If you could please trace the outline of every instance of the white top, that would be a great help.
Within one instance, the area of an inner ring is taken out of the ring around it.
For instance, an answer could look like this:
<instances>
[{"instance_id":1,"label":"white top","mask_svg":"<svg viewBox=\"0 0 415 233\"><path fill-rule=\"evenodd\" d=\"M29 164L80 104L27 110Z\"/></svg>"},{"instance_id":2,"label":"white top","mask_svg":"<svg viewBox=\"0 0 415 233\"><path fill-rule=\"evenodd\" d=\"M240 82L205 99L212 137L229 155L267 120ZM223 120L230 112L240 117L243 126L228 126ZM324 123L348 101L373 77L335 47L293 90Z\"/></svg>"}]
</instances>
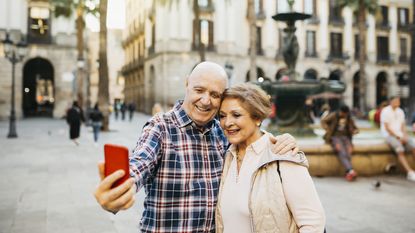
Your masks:
<instances>
[{"instance_id":1,"label":"white top","mask_svg":"<svg viewBox=\"0 0 415 233\"><path fill-rule=\"evenodd\" d=\"M269 140L267 136L263 135L261 138L246 148L246 152L238 175L235 147L232 145L230 149L229 148L230 153L233 157L227 176L222 182L224 182L223 191L220 206L221 204L221 211L224 225L226 226L223 233L251 233L251 227L249 210L248 206L250 189L251 178L256 169L259 164L261 158L260 154L255 153L255 145L261 144L261 141Z\"/></svg>"},{"instance_id":2,"label":"white top","mask_svg":"<svg viewBox=\"0 0 415 233\"><path fill-rule=\"evenodd\" d=\"M398 136L399 137L403 137L402 126L405 122L405 115L402 109L398 107L394 110L390 105L382 109L381 114L380 121L381 119L381 131L383 136L386 137L390 136L384 125L384 123L388 123L388 125L392 132Z\"/></svg>"}]
</instances>

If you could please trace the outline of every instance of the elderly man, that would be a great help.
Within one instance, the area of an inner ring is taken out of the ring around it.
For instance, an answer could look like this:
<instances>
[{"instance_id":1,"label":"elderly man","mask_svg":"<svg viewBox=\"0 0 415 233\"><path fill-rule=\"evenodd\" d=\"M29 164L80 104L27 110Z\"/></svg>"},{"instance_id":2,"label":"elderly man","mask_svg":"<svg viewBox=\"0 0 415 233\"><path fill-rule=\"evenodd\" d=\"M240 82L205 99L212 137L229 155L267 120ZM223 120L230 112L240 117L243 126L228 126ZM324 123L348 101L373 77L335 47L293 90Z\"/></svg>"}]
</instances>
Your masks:
<instances>
[{"instance_id":1,"label":"elderly man","mask_svg":"<svg viewBox=\"0 0 415 233\"><path fill-rule=\"evenodd\" d=\"M104 163L99 163L99 170L102 180L95 192L96 199L103 208L114 213L132 206L134 202L134 193L144 186L146 193L146 197L144 201L144 210L140 226L142 232L215 232L214 213L223 165L223 157L228 147L228 143L218 122L215 118L221 103L221 96L227 85L227 78L226 73L222 67L212 62L202 62L196 66L186 81L186 93L183 101L179 101L172 110L164 114L157 114L147 122L130 159L130 179L116 188L111 189L111 185L124 174L120 171L103 178ZM289 135L284 135L276 138L273 150L279 153L288 153L297 154L298 150L294 139Z\"/></svg>"}]
</instances>

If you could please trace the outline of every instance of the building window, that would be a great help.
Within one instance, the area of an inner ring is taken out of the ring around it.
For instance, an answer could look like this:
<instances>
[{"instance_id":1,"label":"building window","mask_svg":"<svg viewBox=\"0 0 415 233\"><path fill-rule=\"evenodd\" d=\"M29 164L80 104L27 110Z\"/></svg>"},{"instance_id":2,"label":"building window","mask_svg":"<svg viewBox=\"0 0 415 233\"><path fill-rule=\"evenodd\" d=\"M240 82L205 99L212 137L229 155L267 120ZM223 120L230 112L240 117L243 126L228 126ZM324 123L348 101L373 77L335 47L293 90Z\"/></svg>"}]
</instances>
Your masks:
<instances>
[{"instance_id":1,"label":"building window","mask_svg":"<svg viewBox=\"0 0 415 233\"><path fill-rule=\"evenodd\" d=\"M377 22L377 26L380 27L389 27L388 16L388 7L386 6L380 6L380 10L376 16Z\"/></svg>"},{"instance_id":2,"label":"building window","mask_svg":"<svg viewBox=\"0 0 415 233\"><path fill-rule=\"evenodd\" d=\"M196 32L195 28L195 25L193 29L193 46L192 46L195 50L199 48L199 44L202 43L209 50L214 50L214 44L213 46L214 41L213 22L205 19L199 21L199 32ZM198 33L199 41L197 41L196 36ZM194 23L196 22L195 20Z\"/></svg>"},{"instance_id":3,"label":"building window","mask_svg":"<svg viewBox=\"0 0 415 233\"><path fill-rule=\"evenodd\" d=\"M306 34L306 56L309 57L316 57L316 46L315 40L316 42L316 36L315 31L307 31Z\"/></svg>"},{"instance_id":4,"label":"building window","mask_svg":"<svg viewBox=\"0 0 415 233\"><path fill-rule=\"evenodd\" d=\"M42 7L31 7L30 9L29 7L28 24L28 42L31 43L50 43L51 41L50 24L50 11L48 8Z\"/></svg>"},{"instance_id":5,"label":"building window","mask_svg":"<svg viewBox=\"0 0 415 233\"><path fill-rule=\"evenodd\" d=\"M377 39L377 58L378 62L387 61L389 61L389 41L388 37L382 36L378 36Z\"/></svg>"},{"instance_id":6,"label":"building window","mask_svg":"<svg viewBox=\"0 0 415 233\"><path fill-rule=\"evenodd\" d=\"M407 43L407 39L405 38L400 38L400 53L399 62L400 62L404 63L408 61L408 57L407 50L408 50Z\"/></svg>"},{"instance_id":7,"label":"building window","mask_svg":"<svg viewBox=\"0 0 415 233\"><path fill-rule=\"evenodd\" d=\"M199 7L208 7L209 3L209 0L198 0L198 3Z\"/></svg>"},{"instance_id":8,"label":"building window","mask_svg":"<svg viewBox=\"0 0 415 233\"><path fill-rule=\"evenodd\" d=\"M259 0L256 0L254 1L255 13L258 14L261 12L261 2L263 1Z\"/></svg>"},{"instance_id":9,"label":"building window","mask_svg":"<svg viewBox=\"0 0 415 233\"><path fill-rule=\"evenodd\" d=\"M357 60L359 57L360 46L359 41L359 36L357 33L354 37L355 49L355 59Z\"/></svg>"},{"instance_id":10,"label":"building window","mask_svg":"<svg viewBox=\"0 0 415 233\"><path fill-rule=\"evenodd\" d=\"M277 0L277 4L276 11L278 13L283 13L288 12L290 11L289 6L287 0Z\"/></svg>"},{"instance_id":11,"label":"building window","mask_svg":"<svg viewBox=\"0 0 415 233\"><path fill-rule=\"evenodd\" d=\"M153 54L155 52L156 36L156 26L155 22L152 22L151 29L151 44L148 51L149 54Z\"/></svg>"},{"instance_id":12,"label":"building window","mask_svg":"<svg viewBox=\"0 0 415 233\"><path fill-rule=\"evenodd\" d=\"M342 13L342 9L336 1L337 0L330 0L329 5L329 22L333 24L342 24L343 22L341 14Z\"/></svg>"},{"instance_id":13,"label":"building window","mask_svg":"<svg viewBox=\"0 0 415 233\"><path fill-rule=\"evenodd\" d=\"M316 0L304 0L304 11L307 15L308 14L315 16L316 14Z\"/></svg>"},{"instance_id":14,"label":"building window","mask_svg":"<svg viewBox=\"0 0 415 233\"><path fill-rule=\"evenodd\" d=\"M256 45L257 55L263 55L262 42L262 29L261 27L257 27L256 34Z\"/></svg>"},{"instance_id":15,"label":"building window","mask_svg":"<svg viewBox=\"0 0 415 233\"><path fill-rule=\"evenodd\" d=\"M403 27L408 25L409 23L409 10L406 8L398 8L398 26Z\"/></svg>"},{"instance_id":16,"label":"building window","mask_svg":"<svg viewBox=\"0 0 415 233\"><path fill-rule=\"evenodd\" d=\"M342 44L342 33L331 33L330 36L330 54L332 58L341 58L343 57Z\"/></svg>"}]
</instances>

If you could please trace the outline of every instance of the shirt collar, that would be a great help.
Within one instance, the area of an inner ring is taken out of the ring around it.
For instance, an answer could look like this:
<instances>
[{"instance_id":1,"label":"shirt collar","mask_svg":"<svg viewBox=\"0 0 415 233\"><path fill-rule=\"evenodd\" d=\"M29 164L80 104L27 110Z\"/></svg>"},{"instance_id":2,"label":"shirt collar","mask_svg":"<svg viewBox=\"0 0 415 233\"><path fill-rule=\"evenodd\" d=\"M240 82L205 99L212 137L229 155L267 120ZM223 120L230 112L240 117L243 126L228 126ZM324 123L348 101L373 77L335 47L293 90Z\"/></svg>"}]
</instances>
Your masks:
<instances>
[{"instance_id":1,"label":"shirt collar","mask_svg":"<svg viewBox=\"0 0 415 233\"><path fill-rule=\"evenodd\" d=\"M200 129L195 123L188 115L185 111L183 107L183 100L178 100L180 101L177 101L173 109L173 112L176 117L177 121L176 123L177 123L180 128L185 127L189 125L197 129ZM203 129L203 133L205 133L211 130L215 125L215 119L213 119L205 125Z\"/></svg>"},{"instance_id":2,"label":"shirt collar","mask_svg":"<svg viewBox=\"0 0 415 233\"><path fill-rule=\"evenodd\" d=\"M261 131L263 134L260 138L250 145L249 145L247 149L250 148L252 148L252 150L256 155L260 155L264 148L266 148L267 145L269 141L270 134L268 132L261 130ZM232 144L229 148L230 153L234 156L236 156L236 146Z\"/></svg>"}]
</instances>

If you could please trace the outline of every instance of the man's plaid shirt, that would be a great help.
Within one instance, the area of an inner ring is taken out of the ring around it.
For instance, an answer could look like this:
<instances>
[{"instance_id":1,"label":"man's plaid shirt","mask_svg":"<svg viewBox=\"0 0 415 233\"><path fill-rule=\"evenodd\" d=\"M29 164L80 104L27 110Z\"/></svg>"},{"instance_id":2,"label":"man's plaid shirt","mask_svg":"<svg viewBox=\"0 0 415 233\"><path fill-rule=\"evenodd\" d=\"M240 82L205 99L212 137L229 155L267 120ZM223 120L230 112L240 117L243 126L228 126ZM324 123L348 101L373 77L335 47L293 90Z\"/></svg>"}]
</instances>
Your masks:
<instances>
[{"instance_id":1,"label":"man's plaid shirt","mask_svg":"<svg viewBox=\"0 0 415 233\"><path fill-rule=\"evenodd\" d=\"M178 102L172 110L162 115L158 114L154 117L144 126L142 134L130 159L130 175L135 178L138 189L145 186L146 196L144 203L144 210L140 226L142 232L215 232L214 214L219 186L223 165L223 157L226 151L228 143L221 129L217 120L213 120L205 126L203 132L199 130L182 108L182 102Z\"/></svg>"}]
</instances>

